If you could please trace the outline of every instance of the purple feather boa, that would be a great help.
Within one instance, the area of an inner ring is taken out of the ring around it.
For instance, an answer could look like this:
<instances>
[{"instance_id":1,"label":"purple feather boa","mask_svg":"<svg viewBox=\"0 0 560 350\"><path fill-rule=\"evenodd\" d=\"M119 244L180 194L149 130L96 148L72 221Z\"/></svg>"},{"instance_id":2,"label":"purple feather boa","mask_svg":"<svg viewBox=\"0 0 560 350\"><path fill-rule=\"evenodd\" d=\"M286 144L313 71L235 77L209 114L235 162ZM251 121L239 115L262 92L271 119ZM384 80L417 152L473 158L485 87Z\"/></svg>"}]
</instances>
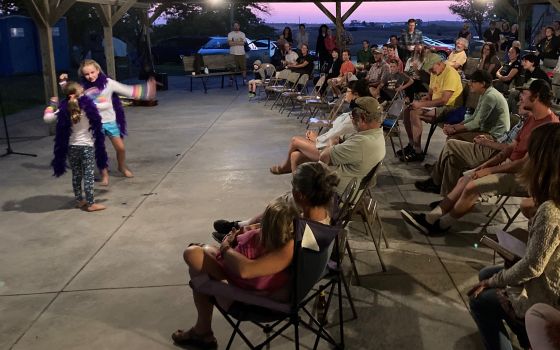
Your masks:
<instances>
[{"instance_id":1,"label":"purple feather boa","mask_svg":"<svg viewBox=\"0 0 560 350\"><path fill-rule=\"evenodd\" d=\"M123 106L120 99L116 93L113 93L111 97L113 108L115 112L116 116L116 121L120 131L122 138L127 134L127 125ZM96 87L100 91L104 90L107 85L108 81L108 77L104 73L100 72L95 82L91 82L82 77L82 85L87 89L92 87Z\"/></svg>"},{"instance_id":2,"label":"purple feather boa","mask_svg":"<svg viewBox=\"0 0 560 350\"><path fill-rule=\"evenodd\" d=\"M60 102L56 130L54 152L54 158L51 163L54 171L54 176L58 177L62 175L66 172L66 160L68 152L70 136L72 132L72 124L70 116L68 112L68 100L66 99ZM105 136L102 127L102 121L96 106L90 98L84 95L78 99L78 103L81 109L85 114L89 121L90 129L93 132L96 164L100 170L108 168L108 158L105 147Z\"/></svg>"}]
</instances>

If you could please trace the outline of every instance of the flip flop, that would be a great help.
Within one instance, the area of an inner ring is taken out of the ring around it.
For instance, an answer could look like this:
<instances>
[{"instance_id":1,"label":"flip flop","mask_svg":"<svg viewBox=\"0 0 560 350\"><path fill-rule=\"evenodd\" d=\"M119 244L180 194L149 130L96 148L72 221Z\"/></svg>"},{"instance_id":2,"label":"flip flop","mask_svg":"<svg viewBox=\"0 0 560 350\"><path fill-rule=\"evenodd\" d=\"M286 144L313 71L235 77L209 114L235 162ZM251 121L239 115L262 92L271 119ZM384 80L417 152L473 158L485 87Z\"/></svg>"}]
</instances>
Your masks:
<instances>
[{"instance_id":1,"label":"flip flop","mask_svg":"<svg viewBox=\"0 0 560 350\"><path fill-rule=\"evenodd\" d=\"M280 175L285 174L288 172L283 172L280 165L274 165L269 169L271 173L275 175Z\"/></svg>"},{"instance_id":2,"label":"flip flop","mask_svg":"<svg viewBox=\"0 0 560 350\"><path fill-rule=\"evenodd\" d=\"M175 344L182 346L192 346L203 349L217 349L218 346L217 341L212 332L203 335L199 335L195 333L192 327L189 331L178 330L171 335L171 337Z\"/></svg>"}]
</instances>

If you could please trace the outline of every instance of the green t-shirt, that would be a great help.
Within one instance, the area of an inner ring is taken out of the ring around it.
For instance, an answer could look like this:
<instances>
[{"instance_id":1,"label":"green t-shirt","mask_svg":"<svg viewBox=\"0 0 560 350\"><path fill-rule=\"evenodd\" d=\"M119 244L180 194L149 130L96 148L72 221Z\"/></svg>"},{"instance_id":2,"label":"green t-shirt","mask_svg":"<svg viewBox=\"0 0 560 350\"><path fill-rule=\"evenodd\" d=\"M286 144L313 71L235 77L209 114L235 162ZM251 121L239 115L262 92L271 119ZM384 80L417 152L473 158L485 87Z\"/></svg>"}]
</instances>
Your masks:
<instances>
[{"instance_id":1,"label":"green t-shirt","mask_svg":"<svg viewBox=\"0 0 560 350\"><path fill-rule=\"evenodd\" d=\"M384 158L386 153L384 135L381 127L376 129L371 129L355 133L344 140L344 142L334 146L331 152L331 162L334 167L334 170L340 178L340 182L336 190L341 194L349 182L355 177L360 181L376 165Z\"/></svg>"}]
</instances>

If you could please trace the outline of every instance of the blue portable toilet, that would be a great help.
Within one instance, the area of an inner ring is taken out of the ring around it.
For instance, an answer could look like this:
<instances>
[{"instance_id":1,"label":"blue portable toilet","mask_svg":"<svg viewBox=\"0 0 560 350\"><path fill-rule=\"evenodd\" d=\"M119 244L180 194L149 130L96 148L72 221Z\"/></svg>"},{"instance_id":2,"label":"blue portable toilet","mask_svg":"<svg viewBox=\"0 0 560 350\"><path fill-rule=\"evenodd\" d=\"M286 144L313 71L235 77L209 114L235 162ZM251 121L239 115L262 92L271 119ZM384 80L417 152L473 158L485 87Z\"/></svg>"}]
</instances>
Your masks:
<instances>
[{"instance_id":1,"label":"blue portable toilet","mask_svg":"<svg viewBox=\"0 0 560 350\"><path fill-rule=\"evenodd\" d=\"M35 73L40 71L40 62L37 61L38 44L35 26L31 18L22 16L9 16L0 19L0 75L7 76L26 73Z\"/></svg>"},{"instance_id":2,"label":"blue portable toilet","mask_svg":"<svg viewBox=\"0 0 560 350\"><path fill-rule=\"evenodd\" d=\"M69 47L68 36L67 23L66 18L61 18L55 25L52 30L53 42L53 46L55 61L55 66L57 71L62 70L68 70L70 67L70 51ZM39 57L39 63L41 67L41 62L40 49L38 49ZM37 41L38 45L39 43L38 39Z\"/></svg>"},{"instance_id":3,"label":"blue portable toilet","mask_svg":"<svg viewBox=\"0 0 560 350\"><path fill-rule=\"evenodd\" d=\"M17 74L31 74L41 72L42 68L40 47L40 43L37 29L32 19L24 16L7 16L0 19L0 76L9 76ZM70 64L67 23L65 18L61 18L53 28L53 47L55 59L55 65L57 70L69 70Z\"/></svg>"}]
</instances>

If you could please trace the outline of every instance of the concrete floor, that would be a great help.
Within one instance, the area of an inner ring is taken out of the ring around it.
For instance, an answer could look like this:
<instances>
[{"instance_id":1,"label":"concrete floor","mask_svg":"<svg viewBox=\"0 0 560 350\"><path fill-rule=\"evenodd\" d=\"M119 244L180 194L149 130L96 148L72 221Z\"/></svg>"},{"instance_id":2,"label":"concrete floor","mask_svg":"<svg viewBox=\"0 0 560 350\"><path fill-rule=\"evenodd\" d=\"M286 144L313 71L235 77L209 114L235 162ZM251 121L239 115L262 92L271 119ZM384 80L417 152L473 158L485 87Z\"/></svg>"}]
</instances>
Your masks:
<instances>
[{"instance_id":1,"label":"concrete floor","mask_svg":"<svg viewBox=\"0 0 560 350\"><path fill-rule=\"evenodd\" d=\"M206 95L199 90L192 93L186 91L186 78L170 78L171 90L159 94L160 106L152 108L127 107L130 136L126 140L129 165L137 177L127 180L114 173L109 188L96 188L98 201L108 206L107 211L88 213L74 209L69 173L60 179L52 177L49 166L53 143L41 119L42 107L9 118L14 151L38 153L36 158L13 155L1 159L0 214L0 349L175 349L169 335L176 329L189 327L196 316L181 254L188 242L210 242L211 222L217 218L244 218L261 210L269 200L290 188L290 176L272 176L267 169L284 158L289 138L305 131L301 123L255 103L248 103L244 90L213 89ZM379 178L376 195L381 204L381 215L391 246L382 252L390 271L382 274L373 246L361 232L361 223L355 223L351 244L356 253L363 286L352 286L359 320L346 323L347 349L481 349L481 343L475 325L466 308L466 291L475 283L477 270L492 262L492 254L486 249L473 247L479 223L484 221L486 207L467 217L456 231L444 237L427 238L405 225L398 213L399 209L427 210L426 204L438 198L415 190L413 181L427 177L427 172L420 164L408 165L400 163L389 150ZM221 316L216 315L214 328L220 344L226 344L230 329ZM441 147L443 138L439 130L431 147L431 163ZM272 344L275 349L292 348L290 339L280 338ZM307 345L315 339L305 332L302 337ZM260 331L248 326L251 334L258 337ZM238 340L233 348L244 348Z\"/></svg>"}]
</instances>

